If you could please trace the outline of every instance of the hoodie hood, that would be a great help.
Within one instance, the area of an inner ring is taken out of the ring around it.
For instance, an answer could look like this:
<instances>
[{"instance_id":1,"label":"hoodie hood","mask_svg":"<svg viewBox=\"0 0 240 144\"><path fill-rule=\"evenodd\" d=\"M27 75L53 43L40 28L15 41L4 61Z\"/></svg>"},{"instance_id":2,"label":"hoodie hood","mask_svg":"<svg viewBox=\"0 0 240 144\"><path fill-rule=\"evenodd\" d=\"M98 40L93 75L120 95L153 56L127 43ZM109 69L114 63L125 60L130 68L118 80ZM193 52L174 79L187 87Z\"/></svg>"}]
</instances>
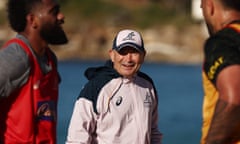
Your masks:
<instances>
[{"instance_id":1,"label":"hoodie hood","mask_svg":"<svg viewBox=\"0 0 240 144\"><path fill-rule=\"evenodd\" d=\"M113 68L113 64L111 60L107 60L104 66L96 67L91 67L86 70L84 74L87 79L90 80L98 76L103 76L103 75L107 76L116 77L120 77L120 73L119 75L116 70Z\"/></svg>"}]
</instances>

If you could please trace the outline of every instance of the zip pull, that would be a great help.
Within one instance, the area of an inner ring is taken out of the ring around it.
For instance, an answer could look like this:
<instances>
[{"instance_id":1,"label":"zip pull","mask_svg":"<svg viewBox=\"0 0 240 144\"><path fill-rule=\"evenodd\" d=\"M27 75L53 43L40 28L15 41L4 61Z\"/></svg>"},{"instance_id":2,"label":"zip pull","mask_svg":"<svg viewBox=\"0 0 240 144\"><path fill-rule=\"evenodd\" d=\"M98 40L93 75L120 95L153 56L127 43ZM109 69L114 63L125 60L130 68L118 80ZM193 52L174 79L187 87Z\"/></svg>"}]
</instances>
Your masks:
<instances>
[{"instance_id":1,"label":"zip pull","mask_svg":"<svg viewBox=\"0 0 240 144\"><path fill-rule=\"evenodd\" d=\"M112 93L108 98L107 107L107 112L111 113L109 112L111 112L110 109L110 102L112 99L120 89L123 83L123 78L119 79L121 80L120 84L116 86L116 87Z\"/></svg>"}]
</instances>

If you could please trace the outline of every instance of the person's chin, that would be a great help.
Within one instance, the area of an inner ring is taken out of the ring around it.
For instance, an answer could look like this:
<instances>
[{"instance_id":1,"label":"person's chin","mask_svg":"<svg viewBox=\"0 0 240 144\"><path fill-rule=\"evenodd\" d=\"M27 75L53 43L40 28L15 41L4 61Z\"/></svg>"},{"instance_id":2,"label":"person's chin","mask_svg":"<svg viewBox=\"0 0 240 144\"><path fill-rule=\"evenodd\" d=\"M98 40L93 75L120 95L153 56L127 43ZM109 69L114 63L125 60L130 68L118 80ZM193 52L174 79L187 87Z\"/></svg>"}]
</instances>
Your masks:
<instances>
[{"instance_id":1,"label":"person's chin","mask_svg":"<svg viewBox=\"0 0 240 144\"><path fill-rule=\"evenodd\" d=\"M41 35L43 39L45 39L46 42L52 45L59 45L66 44L68 43L68 39L66 33L61 28L57 27L57 28L50 30L41 31Z\"/></svg>"},{"instance_id":2,"label":"person's chin","mask_svg":"<svg viewBox=\"0 0 240 144\"><path fill-rule=\"evenodd\" d=\"M68 43L68 39L66 38L62 39L64 38L56 40L53 41L50 41L49 44L54 45L60 45L67 44Z\"/></svg>"},{"instance_id":3,"label":"person's chin","mask_svg":"<svg viewBox=\"0 0 240 144\"><path fill-rule=\"evenodd\" d=\"M47 40L49 44L54 45L58 45L67 44L68 43L68 39L65 33L64 32L58 35L50 37L52 38L45 39Z\"/></svg>"},{"instance_id":4,"label":"person's chin","mask_svg":"<svg viewBox=\"0 0 240 144\"><path fill-rule=\"evenodd\" d=\"M128 72L124 72L123 75L124 77L131 78L133 76L132 72L126 71Z\"/></svg>"}]
</instances>

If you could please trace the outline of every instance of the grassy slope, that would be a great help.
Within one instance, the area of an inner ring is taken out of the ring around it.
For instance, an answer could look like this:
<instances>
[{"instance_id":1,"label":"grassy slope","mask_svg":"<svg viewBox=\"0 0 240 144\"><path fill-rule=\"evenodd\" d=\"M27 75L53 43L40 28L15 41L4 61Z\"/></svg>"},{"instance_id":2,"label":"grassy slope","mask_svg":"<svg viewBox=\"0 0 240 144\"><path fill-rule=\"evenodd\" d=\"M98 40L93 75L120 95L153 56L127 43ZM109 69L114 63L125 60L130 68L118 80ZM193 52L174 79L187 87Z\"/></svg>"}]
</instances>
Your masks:
<instances>
[{"instance_id":1,"label":"grassy slope","mask_svg":"<svg viewBox=\"0 0 240 144\"><path fill-rule=\"evenodd\" d=\"M125 4L108 0L102 1L104 0L74 0L68 1L66 0L62 1L62 8L67 17L69 17L77 23L80 21L91 22L96 23L100 25L105 25L106 23L110 23L116 26L127 25L133 25L139 28L145 28L158 25L174 24L177 26L181 27L187 24L191 24L190 14L186 14L186 12L182 11L177 11L172 8L167 8L160 3L148 2L143 3L137 2L130 2Z\"/></svg>"}]
</instances>

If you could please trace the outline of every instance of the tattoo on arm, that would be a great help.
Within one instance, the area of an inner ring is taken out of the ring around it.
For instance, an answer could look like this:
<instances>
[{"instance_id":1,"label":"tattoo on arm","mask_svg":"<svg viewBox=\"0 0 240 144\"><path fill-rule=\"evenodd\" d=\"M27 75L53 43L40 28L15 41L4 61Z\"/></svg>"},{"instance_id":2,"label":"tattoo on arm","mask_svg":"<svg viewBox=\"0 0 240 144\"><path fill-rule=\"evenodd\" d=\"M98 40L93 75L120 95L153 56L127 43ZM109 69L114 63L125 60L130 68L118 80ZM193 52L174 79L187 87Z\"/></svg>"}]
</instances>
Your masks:
<instances>
[{"instance_id":1,"label":"tattoo on arm","mask_svg":"<svg viewBox=\"0 0 240 144\"><path fill-rule=\"evenodd\" d=\"M240 140L240 105L237 105L231 104L222 100L218 100L210 127L207 137L207 144L231 144L235 142Z\"/></svg>"}]
</instances>

